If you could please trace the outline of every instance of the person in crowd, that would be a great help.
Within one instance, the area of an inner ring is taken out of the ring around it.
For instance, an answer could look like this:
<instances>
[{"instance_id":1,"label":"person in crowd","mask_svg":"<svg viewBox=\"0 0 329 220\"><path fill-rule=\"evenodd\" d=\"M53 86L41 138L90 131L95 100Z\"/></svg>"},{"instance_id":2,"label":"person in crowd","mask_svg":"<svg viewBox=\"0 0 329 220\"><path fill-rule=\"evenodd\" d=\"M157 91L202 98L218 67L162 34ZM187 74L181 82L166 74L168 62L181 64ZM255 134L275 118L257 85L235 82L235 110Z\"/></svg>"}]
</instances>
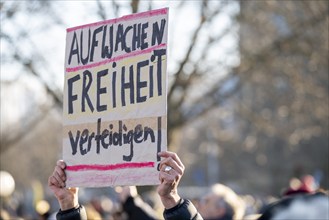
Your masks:
<instances>
[{"instance_id":1,"label":"person in crowd","mask_svg":"<svg viewBox=\"0 0 329 220\"><path fill-rule=\"evenodd\" d=\"M142 200L138 194L136 186L125 186L121 188L122 189L118 192L119 194L119 199L122 205L122 208L124 212L128 217L128 219L143 219L148 220L159 219L159 217L155 211L151 208L151 206Z\"/></svg>"},{"instance_id":2,"label":"person in crowd","mask_svg":"<svg viewBox=\"0 0 329 220\"><path fill-rule=\"evenodd\" d=\"M10 220L11 218L9 214L6 210L2 209L0 209L0 220Z\"/></svg>"},{"instance_id":3,"label":"person in crowd","mask_svg":"<svg viewBox=\"0 0 329 220\"><path fill-rule=\"evenodd\" d=\"M182 199L177 192L177 188L184 171L184 166L179 158L175 153L166 151L159 154L162 158L159 175L160 184L157 188L157 192L165 209L163 213L164 218L170 220L198 219L213 220L237 220L244 219L245 205L242 199L231 189L221 184L214 184L206 195L204 195L198 204L196 209L190 200ZM329 197L324 193L316 192L311 180L307 175L298 185L293 184L283 193L283 197L279 201L269 204L261 214L255 215L260 220L283 219L329 219ZM70 219L74 220L87 219L85 208L79 204L78 197L78 188L65 188L65 182L66 178L64 161L58 161L53 173L49 178L48 184L60 204L60 209L57 215L57 220L63 220ZM138 194L135 186L124 186L119 193L119 198L124 212L129 219L136 219L155 220L159 218L151 207L141 200Z\"/></svg>"},{"instance_id":4,"label":"person in crowd","mask_svg":"<svg viewBox=\"0 0 329 220\"><path fill-rule=\"evenodd\" d=\"M329 196L322 192L317 192L315 193L299 193L288 196L285 196L276 202L273 203L268 206L258 219L259 220L263 220L296 219L310 220L321 219L329 219Z\"/></svg>"},{"instance_id":5,"label":"person in crowd","mask_svg":"<svg viewBox=\"0 0 329 220\"><path fill-rule=\"evenodd\" d=\"M158 153L162 159L160 163L159 179L160 183L157 188L157 192L165 209L163 215L166 220L182 220L186 219L199 220L203 219L190 200L181 198L177 190L178 185L184 172L185 168L177 154L173 152L166 151ZM66 188L65 183L66 179L65 168L66 166L64 161L59 160L56 165L52 174L48 180L48 185L54 194L58 201L60 206L60 209L56 216L58 220L76 220L87 219L85 208L78 202L78 188L74 187ZM126 198L127 207L126 207L128 214L130 211L134 219L153 219L149 212L137 204L132 192L128 192ZM144 215L139 218L137 214Z\"/></svg>"},{"instance_id":6,"label":"person in crowd","mask_svg":"<svg viewBox=\"0 0 329 220\"><path fill-rule=\"evenodd\" d=\"M265 207L260 216L258 220L285 219L303 219L307 220L320 219L329 219L329 198L327 194L316 186L314 179L311 175L306 175L300 179L296 178L292 178L287 189L283 191L281 198L275 202L271 203Z\"/></svg>"},{"instance_id":7,"label":"person in crowd","mask_svg":"<svg viewBox=\"0 0 329 220\"><path fill-rule=\"evenodd\" d=\"M305 175L300 179L296 178L292 178L290 181L289 186L286 190L283 191L283 196L287 196L304 193L313 193L317 191L315 190L318 190L315 183L314 177L310 175Z\"/></svg>"},{"instance_id":8,"label":"person in crowd","mask_svg":"<svg viewBox=\"0 0 329 220\"><path fill-rule=\"evenodd\" d=\"M204 219L211 220L232 220L234 219L239 220L243 219L245 211L245 204L243 200L230 188L222 184L217 183L212 186L209 191L200 201L197 207L199 212Z\"/></svg>"}]
</instances>

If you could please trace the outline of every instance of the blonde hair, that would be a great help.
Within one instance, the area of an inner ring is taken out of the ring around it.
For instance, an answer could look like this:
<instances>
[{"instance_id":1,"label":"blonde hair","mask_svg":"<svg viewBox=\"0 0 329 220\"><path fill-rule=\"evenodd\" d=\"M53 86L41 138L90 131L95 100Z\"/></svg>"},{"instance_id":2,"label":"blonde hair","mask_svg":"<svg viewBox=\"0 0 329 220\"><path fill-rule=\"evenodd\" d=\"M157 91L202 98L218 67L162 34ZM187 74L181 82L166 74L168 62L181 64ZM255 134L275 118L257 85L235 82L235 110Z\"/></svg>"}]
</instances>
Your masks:
<instances>
[{"instance_id":1,"label":"blonde hair","mask_svg":"<svg viewBox=\"0 0 329 220\"><path fill-rule=\"evenodd\" d=\"M218 201L218 205L221 206L225 205L225 208L232 212L233 219L239 220L243 219L245 212L246 205L245 204L241 197L236 194L232 189L222 184L217 183L213 185L212 185L210 189L210 193L215 195L219 197L221 199L219 200Z\"/></svg>"}]
</instances>

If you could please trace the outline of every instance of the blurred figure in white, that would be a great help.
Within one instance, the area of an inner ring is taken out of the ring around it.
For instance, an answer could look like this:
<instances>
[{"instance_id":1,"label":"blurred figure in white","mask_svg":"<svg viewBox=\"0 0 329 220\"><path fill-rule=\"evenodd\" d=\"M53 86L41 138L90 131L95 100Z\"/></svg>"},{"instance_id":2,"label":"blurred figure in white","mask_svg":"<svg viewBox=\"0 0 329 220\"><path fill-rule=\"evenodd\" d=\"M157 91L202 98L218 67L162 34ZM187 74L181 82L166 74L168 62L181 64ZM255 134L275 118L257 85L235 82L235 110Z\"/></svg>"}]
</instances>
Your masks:
<instances>
[{"instance_id":1,"label":"blurred figure in white","mask_svg":"<svg viewBox=\"0 0 329 220\"><path fill-rule=\"evenodd\" d=\"M218 183L213 185L210 189L209 193L204 196L201 200L197 208L202 217L206 220L232 220L234 219L239 220L243 218L245 211L245 203L233 190L226 186Z\"/></svg>"}]
</instances>

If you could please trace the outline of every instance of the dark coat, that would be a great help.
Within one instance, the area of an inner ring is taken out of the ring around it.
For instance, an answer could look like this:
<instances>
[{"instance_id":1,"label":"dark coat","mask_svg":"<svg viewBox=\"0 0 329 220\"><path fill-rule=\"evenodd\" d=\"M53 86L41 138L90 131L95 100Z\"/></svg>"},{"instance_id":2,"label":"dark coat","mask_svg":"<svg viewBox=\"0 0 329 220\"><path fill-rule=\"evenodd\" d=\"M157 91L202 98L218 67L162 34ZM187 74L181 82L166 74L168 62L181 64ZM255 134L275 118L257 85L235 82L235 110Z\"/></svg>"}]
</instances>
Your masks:
<instances>
[{"instance_id":1,"label":"dark coat","mask_svg":"<svg viewBox=\"0 0 329 220\"><path fill-rule=\"evenodd\" d=\"M196 209L190 200L185 199L181 199L178 205L170 209L165 209L163 215L165 220L203 220L203 219ZM130 197L123 205L123 209L128 215L130 220L156 220L152 212L145 208L145 204L140 202L136 202L136 198ZM80 205L81 206L72 209L63 211L59 211L56 216L57 220L86 220L87 218L86 213L84 207Z\"/></svg>"}]
</instances>

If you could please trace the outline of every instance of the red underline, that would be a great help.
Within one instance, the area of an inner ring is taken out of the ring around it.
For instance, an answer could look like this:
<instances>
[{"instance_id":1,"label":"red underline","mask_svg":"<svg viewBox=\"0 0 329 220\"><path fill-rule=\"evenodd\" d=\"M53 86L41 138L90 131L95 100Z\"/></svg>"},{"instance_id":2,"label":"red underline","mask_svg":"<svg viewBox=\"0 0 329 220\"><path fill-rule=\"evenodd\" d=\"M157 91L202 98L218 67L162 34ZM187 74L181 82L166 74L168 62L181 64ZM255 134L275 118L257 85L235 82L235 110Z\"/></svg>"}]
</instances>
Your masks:
<instances>
[{"instance_id":1,"label":"red underline","mask_svg":"<svg viewBox=\"0 0 329 220\"><path fill-rule=\"evenodd\" d=\"M66 167L67 170L72 171L82 171L95 170L102 171L111 170L124 169L133 168L137 168L154 167L154 162L134 162L130 163L123 163L117 164L99 165L95 164L91 165L85 164L69 166Z\"/></svg>"},{"instance_id":2,"label":"red underline","mask_svg":"<svg viewBox=\"0 0 329 220\"><path fill-rule=\"evenodd\" d=\"M144 50L136 51L130 53L124 54L120 56L98 62L87 65L74 67L70 67L66 68L66 72L74 72L83 69L91 68L95 67L109 63L114 62L127 58L134 56L135 56L152 52L152 51L162 47L165 47L166 45L164 42L163 44L157 45Z\"/></svg>"}]
</instances>

